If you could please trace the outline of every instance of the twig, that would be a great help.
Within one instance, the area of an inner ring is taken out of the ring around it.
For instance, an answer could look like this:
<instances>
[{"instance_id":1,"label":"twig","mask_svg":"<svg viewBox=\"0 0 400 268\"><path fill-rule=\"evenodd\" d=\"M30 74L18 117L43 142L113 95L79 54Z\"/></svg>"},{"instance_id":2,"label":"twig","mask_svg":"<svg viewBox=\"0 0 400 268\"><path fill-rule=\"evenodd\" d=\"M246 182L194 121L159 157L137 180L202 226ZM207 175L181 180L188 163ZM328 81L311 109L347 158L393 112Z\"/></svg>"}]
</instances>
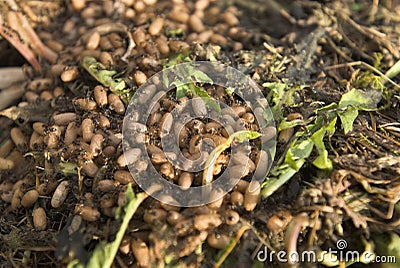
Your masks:
<instances>
[{"instance_id":1,"label":"twig","mask_svg":"<svg viewBox=\"0 0 400 268\"><path fill-rule=\"evenodd\" d=\"M57 55L56 53L46 46L42 42L30 25L30 24L26 18L22 13L11 11L9 11L7 15L8 19L8 24L13 26L12 28L17 31L23 40L33 47L34 50L46 59L51 63L53 63L56 61Z\"/></svg>"},{"instance_id":2,"label":"twig","mask_svg":"<svg viewBox=\"0 0 400 268\"><path fill-rule=\"evenodd\" d=\"M7 41L11 43L11 45L15 47L18 51L35 69L36 70L40 71L41 67L35 56L28 46L26 44L22 43L17 34L17 33L12 30L8 29L4 26L3 22L0 17L0 35L4 37Z\"/></svg>"},{"instance_id":3,"label":"twig","mask_svg":"<svg viewBox=\"0 0 400 268\"><path fill-rule=\"evenodd\" d=\"M380 76L385 80L394 86L398 89L400 89L400 85L395 82L386 75L374 67L370 65L367 63L361 61L358 61L354 62L339 64L334 65L325 67L325 68L323 69L328 70L339 68L354 66L358 66L360 65L365 67L376 73Z\"/></svg>"},{"instance_id":4,"label":"twig","mask_svg":"<svg viewBox=\"0 0 400 268\"><path fill-rule=\"evenodd\" d=\"M379 4L379 0L373 0L373 2L368 15L368 22L372 23L375 19L375 17L377 13Z\"/></svg>"},{"instance_id":5,"label":"twig","mask_svg":"<svg viewBox=\"0 0 400 268\"><path fill-rule=\"evenodd\" d=\"M35 247L19 247L18 250L26 250L40 252L51 251L55 251L56 249L55 247L49 246L39 246Z\"/></svg>"},{"instance_id":6,"label":"twig","mask_svg":"<svg viewBox=\"0 0 400 268\"><path fill-rule=\"evenodd\" d=\"M55 62L58 55L43 43L38 36L27 19L22 13L17 3L13 0L5 0L11 10L7 12L7 19L8 27L5 25L2 17L0 17L0 34L14 46L21 54L35 69L40 71L41 69L40 65L37 60L33 52L29 47L29 44L33 49L37 53L46 59L51 63Z\"/></svg>"},{"instance_id":7,"label":"twig","mask_svg":"<svg viewBox=\"0 0 400 268\"><path fill-rule=\"evenodd\" d=\"M332 40L330 37L326 37L328 38L326 39L328 43L337 54L347 61L352 61L352 59L339 49L336 45Z\"/></svg>"},{"instance_id":8,"label":"twig","mask_svg":"<svg viewBox=\"0 0 400 268\"><path fill-rule=\"evenodd\" d=\"M219 268L229 255L235 247L238 242L245 232L251 228L247 225L245 225L241 227L238 232L234 239L233 239L223 254L215 265L214 268Z\"/></svg>"},{"instance_id":9,"label":"twig","mask_svg":"<svg viewBox=\"0 0 400 268\"><path fill-rule=\"evenodd\" d=\"M355 44L354 43L345 33L341 25L339 23L338 25L338 30L342 36L343 37L343 41L351 48L354 49L356 53L357 53L364 58L367 59L372 62L374 61L374 58L364 52Z\"/></svg>"},{"instance_id":10,"label":"twig","mask_svg":"<svg viewBox=\"0 0 400 268\"><path fill-rule=\"evenodd\" d=\"M390 52L392 54L398 59L400 55L399 52L387 38L387 36L374 29L363 26L357 23L353 20L347 15L346 15L341 12L336 12L338 13L338 17L348 23L362 34L367 37L383 44Z\"/></svg>"}]
</instances>

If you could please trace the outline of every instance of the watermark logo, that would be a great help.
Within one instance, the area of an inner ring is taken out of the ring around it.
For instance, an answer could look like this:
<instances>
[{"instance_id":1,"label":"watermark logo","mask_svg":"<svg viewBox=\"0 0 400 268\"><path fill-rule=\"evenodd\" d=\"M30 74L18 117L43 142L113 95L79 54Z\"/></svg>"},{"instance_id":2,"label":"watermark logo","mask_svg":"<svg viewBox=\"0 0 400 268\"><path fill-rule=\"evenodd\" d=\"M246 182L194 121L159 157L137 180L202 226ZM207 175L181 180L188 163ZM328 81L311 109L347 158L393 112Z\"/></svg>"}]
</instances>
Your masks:
<instances>
[{"instance_id":1,"label":"watermark logo","mask_svg":"<svg viewBox=\"0 0 400 268\"><path fill-rule=\"evenodd\" d=\"M337 266L341 263L351 264L358 262L366 264L373 263L396 263L396 256L380 256L369 250L366 250L361 253L355 250L347 250L348 245L347 241L343 239L339 239L336 243L336 249L329 248L328 250L320 251L306 250L301 252L293 251L288 252L283 250L279 251L269 250L266 246L257 253L257 260L261 262L277 262L294 264L299 263L321 263L327 266Z\"/></svg>"},{"instance_id":2,"label":"watermark logo","mask_svg":"<svg viewBox=\"0 0 400 268\"><path fill-rule=\"evenodd\" d=\"M336 243L336 246L338 250L342 250L346 248L347 248L347 241L343 239L339 239Z\"/></svg>"},{"instance_id":3,"label":"watermark logo","mask_svg":"<svg viewBox=\"0 0 400 268\"><path fill-rule=\"evenodd\" d=\"M252 174L252 179L262 183L268 173L275 154L276 145L274 120L267 101L256 83L237 70L219 63L203 62L190 62L173 66L154 75L136 91L127 108L123 126L123 150L129 170L139 186L153 197L167 204L184 207L203 205L220 199L234 187L243 175ZM194 182L192 187L183 187L177 183L177 176L183 172L190 173ZM229 162L223 164L223 169L218 173L215 168L223 153L217 151L226 150L225 155L229 155ZM254 167L249 163L254 154L263 155L263 160ZM204 125L211 122L220 127L204 130ZM255 132L261 134L256 145L252 140ZM232 161L234 155L245 155L239 160ZM155 185L162 191L150 192ZM241 117L244 112L249 118Z\"/></svg>"}]
</instances>

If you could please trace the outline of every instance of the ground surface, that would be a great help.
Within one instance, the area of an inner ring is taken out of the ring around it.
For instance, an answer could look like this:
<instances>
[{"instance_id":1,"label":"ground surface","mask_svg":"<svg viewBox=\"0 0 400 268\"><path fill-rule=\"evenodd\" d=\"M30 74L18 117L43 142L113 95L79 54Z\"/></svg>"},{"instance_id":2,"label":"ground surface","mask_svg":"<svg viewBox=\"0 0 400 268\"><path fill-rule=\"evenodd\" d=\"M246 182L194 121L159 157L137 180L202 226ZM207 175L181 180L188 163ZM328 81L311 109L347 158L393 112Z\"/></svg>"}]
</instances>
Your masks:
<instances>
[{"instance_id":1,"label":"ground surface","mask_svg":"<svg viewBox=\"0 0 400 268\"><path fill-rule=\"evenodd\" d=\"M261 197L254 209L245 190L252 171L242 178L242 184L215 204L193 208L178 208L165 205L149 197L143 201L130 221L116 256L111 258L114 267L215 267L266 267L285 266L273 254L271 260L256 259L260 251L312 251L317 254L329 249L342 251L372 252L376 256L396 256L400 262L399 236L400 148L399 67L390 69L400 59L400 5L395 1L214 1L111 0L58 2L21 1L17 4L43 42L57 57L54 63L40 51L40 46L25 41L39 61L39 69L25 68L24 80L17 84L20 94L8 103L8 94L1 95L5 100L0 119L0 267L47 267L66 266L73 261L85 264L98 244L114 241L122 220L116 220L117 208L127 206L124 202L129 183L135 184L122 158L122 124L127 100L147 78L176 62L199 60L216 60L243 72L258 84L269 102L278 129L276 153L270 173L261 188ZM161 118L175 103L177 96L173 94L161 100L159 114L148 126L147 143L157 145ZM158 159L148 162L140 155L135 161L136 167L154 164L166 179L181 184L182 172ZM30 66L7 41L1 40L0 58L3 66ZM122 90L104 80L108 75L93 75L83 60L88 56L94 57L105 70L115 70L114 82L124 81L126 85ZM196 149L191 150L190 140L211 133L223 138L222 130L199 130L190 125L182 146L188 157L195 157ZM200 85L213 97L220 98L230 106L245 107L244 102L208 85ZM343 267L350 264L349 258L339 261L320 258L318 263L301 262L300 267L332 265ZM13 1L2 1L1 6L2 26L14 28L6 22ZM250 159L257 164L261 138L250 142ZM365 258L353 266L397 267L396 264L373 264ZM191 185L201 185L201 173L192 173ZM244 127L265 133L261 127L249 123ZM221 154L221 160L233 158L228 150ZM219 168L225 170L226 162L219 162ZM134 185L135 194L143 191Z\"/></svg>"}]
</instances>

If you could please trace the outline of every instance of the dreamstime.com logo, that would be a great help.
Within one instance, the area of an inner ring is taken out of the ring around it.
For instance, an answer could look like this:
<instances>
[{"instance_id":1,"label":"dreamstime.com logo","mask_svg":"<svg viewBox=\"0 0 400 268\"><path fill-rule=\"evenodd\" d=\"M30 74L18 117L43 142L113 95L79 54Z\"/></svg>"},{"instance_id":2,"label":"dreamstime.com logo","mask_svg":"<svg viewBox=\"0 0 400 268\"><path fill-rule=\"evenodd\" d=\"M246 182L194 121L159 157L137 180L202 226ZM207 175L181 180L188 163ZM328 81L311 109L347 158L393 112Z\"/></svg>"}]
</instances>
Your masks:
<instances>
[{"instance_id":1,"label":"dreamstime.com logo","mask_svg":"<svg viewBox=\"0 0 400 268\"><path fill-rule=\"evenodd\" d=\"M182 151L181 134L186 128L190 133L195 131L196 126L190 123L196 120L205 123L212 121L218 123L231 141L226 149L232 157L238 153L250 156L252 150L257 149L259 154L264 154L265 161L258 164L252 172L252 181L258 181L258 187L264 180L271 166L275 153L276 144L274 120L267 101L256 83L237 70L219 63L205 62L187 62L165 69L151 77L138 89L128 105L123 124L123 149L127 165L134 179L141 188L156 199L168 204L184 207L198 206L212 202L221 198L236 185L247 169L237 170L238 166L246 167L247 163L239 163L230 160L219 174L217 179L209 180L214 174L205 174L214 172L210 166L217 162L213 157L219 156L214 152L218 146L217 142L211 138L201 140L207 145L200 151L200 155L195 159L187 157ZM233 108L239 99L241 104L246 107L246 112L254 116L253 121L258 124L257 131L262 134L269 129L274 133L267 141L264 135L260 137L261 142L257 144L257 148L250 149L250 138L241 137L239 141L229 138L232 134L245 133L249 130ZM172 180L165 179L160 173L160 166L156 162L160 159L167 159L166 168L173 167L174 172L189 172L198 179L199 175L203 170L208 183L201 183L191 187L182 187ZM161 190L153 192L154 186ZM152 125L153 120L158 123ZM164 155L159 154L160 149Z\"/></svg>"},{"instance_id":2,"label":"dreamstime.com logo","mask_svg":"<svg viewBox=\"0 0 400 268\"><path fill-rule=\"evenodd\" d=\"M329 248L327 251L321 251L319 252L306 250L300 253L296 251L286 252L288 251L269 251L266 246L257 253L257 260L261 262L277 262L293 264L300 263L322 263L328 266L338 266L339 262L348 263L346 264L360 262L365 264L374 263L396 263L396 256L381 256L377 255L373 252L367 250L361 253L354 250L346 250L347 246L347 241L343 239L339 239L336 243L336 249Z\"/></svg>"}]
</instances>

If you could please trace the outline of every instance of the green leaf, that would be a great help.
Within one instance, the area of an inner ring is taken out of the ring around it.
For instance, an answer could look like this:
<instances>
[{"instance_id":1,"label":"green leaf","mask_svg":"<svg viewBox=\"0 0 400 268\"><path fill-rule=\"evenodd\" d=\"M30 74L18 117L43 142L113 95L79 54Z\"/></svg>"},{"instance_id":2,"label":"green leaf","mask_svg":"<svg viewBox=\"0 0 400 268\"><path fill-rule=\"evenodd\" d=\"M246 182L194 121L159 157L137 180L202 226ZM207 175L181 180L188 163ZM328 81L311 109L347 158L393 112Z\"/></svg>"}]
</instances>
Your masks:
<instances>
[{"instance_id":1,"label":"green leaf","mask_svg":"<svg viewBox=\"0 0 400 268\"><path fill-rule=\"evenodd\" d=\"M116 78L118 79L113 79L112 83L111 81L111 86L114 91L118 93L119 92L123 92L125 91L127 86L125 80L121 78Z\"/></svg>"},{"instance_id":2,"label":"green leaf","mask_svg":"<svg viewBox=\"0 0 400 268\"><path fill-rule=\"evenodd\" d=\"M226 87L228 88L225 88L226 93L230 96L235 92L235 89L231 87Z\"/></svg>"},{"instance_id":3,"label":"green leaf","mask_svg":"<svg viewBox=\"0 0 400 268\"><path fill-rule=\"evenodd\" d=\"M326 131L326 129L325 128L321 128L321 129L314 133L311 137L317 149L319 156L314 160L313 164L320 169L330 169L332 168L332 164L330 160L328 158L328 153L325 147L325 145L323 141Z\"/></svg>"},{"instance_id":4,"label":"green leaf","mask_svg":"<svg viewBox=\"0 0 400 268\"><path fill-rule=\"evenodd\" d=\"M281 170L277 177L268 178L262 185L262 195L266 198L270 196L277 190L294 176L297 172L296 170L289 167L284 168L286 169ZM305 163L305 159L300 159L296 161L296 166L300 167Z\"/></svg>"},{"instance_id":5,"label":"green leaf","mask_svg":"<svg viewBox=\"0 0 400 268\"><path fill-rule=\"evenodd\" d=\"M144 193L140 193L135 196L131 184L128 184L126 195L126 205L123 207L125 212L120 228L117 233L114 241L109 243L102 241L97 245L90 258L86 266L88 268L107 268L111 267L113 263L119 247L127 228L130 221L137 209L147 196L148 195ZM67 267L83 267L83 265L75 260Z\"/></svg>"},{"instance_id":6,"label":"green leaf","mask_svg":"<svg viewBox=\"0 0 400 268\"><path fill-rule=\"evenodd\" d=\"M284 163L278 166L275 166L271 171L272 177L268 177L266 181L262 185L262 194L265 198L271 195L297 173L304 164L306 159L308 158L312 151L314 144L312 140L308 138L304 139L299 139L292 142L289 149L286 154Z\"/></svg>"},{"instance_id":7,"label":"green leaf","mask_svg":"<svg viewBox=\"0 0 400 268\"><path fill-rule=\"evenodd\" d=\"M297 160L301 159L305 159L311 154L312 150L314 144L311 139L308 138L304 140L296 140L291 144L289 149L285 157L285 163L288 164L293 169L297 171L302 167L297 165Z\"/></svg>"},{"instance_id":8,"label":"green leaf","mask_svg":"<svg viewBox=\"0 0 400 268\"><path fill-rule=\"evenodd\" d=\"M207 106L221 113L221 109L217 102L202 88L196 85L196 83L209 84L213 84L213 80L206 74L198 69L192 64L186 64L184 65L176 65L176 76L175 81L172 81L169 85L169 79L167 75L168 71L163 73L163 82L167 87L174 86L176 87L176 96L178 99L187 95L187 93L191 93L193 97L194 96L201 97ZM186 54L179 54L178 56L169 62L167 66L172 67L177 64L182 63L180 57L186 57L182 60L190 61Z\"/></svg>"},{"instance_id":9,"label":"green leaf","mask_svg":"<svg viewBox=\"0 0 400 268\"><path fill-rule=\"evenodd\" d=\"M286 154L285 157L285 164L287 164L289 168L295 170L297 172L300 168L297 164L296 160L299 160L294 158L293 154Z\"/></svg>"},{"instance_id":10,"label":"green leaf","mask_svg":"<svg viewBox=\"0 0 400 268\"><path fill-rule=\"evenodd\" d=\"M278 127L278 132L282 131L282 130L295 127L300 125L304 125L304 120L298 119L293 120L291 121L287 121L286 118L283 120L282 120Z\"/></svg>"},{"instance_id":11,"label":"green leaf","mask_svg":"<svg viewBox=\"0 0 400 268\"><path fill-rule=\"evenodd\" d=\"M298 172L312 152L314 144L318 152L318 157L312 162L315 166L321 169L332 169L332 163L328 157L328 153L324 143L324 136L331 138L335 132L335 128L338 115L340 118L346 134L350 130L353 123L358 114L358 110L372 110L376 109L382 94L380 91L372 90L364 91L353 89L342 96L339 104L333 103L315 110L317 116L313 123L306 126L306 131L299 131L293 136L296 138L290 145L284 157L283 163L273 168L270 173L272 175L262 184L262 193L265 198L272 194ZM272 111L276 119L279 120L283 117L276 117L278 115L282 115L282 107L285 105L294 105L294 100L293 93L302 87L289 88L286 84L280 83L264 83L263 86L271 90L269 97ZM289 122L282 120L277 130L281 130L305 123L300 121Z\"/></svg>"},{"instance_id":12,"label":"green leaf","mask_svg":"<svg viewBox=\"0 0 400 268\"><path fill-rule=\"evenodd\" d=\"M183 29L182 28L178 28L176 29L172 29L167 32L167 35L170 36L174 36L181 35L183 33Z\"/></svg>"},{"instance_id":13,"label":"green leaf","mask_svg":"<svg viewBox=\"0 0 400 268\"><path fill-rule=\"evenodd\" d=\"M351 106L358 109L359 110L372 111L377 109L377 106L380 101L382 97L382 92L383 91L370 89L365 91L353 88L342 96L338 106L340 108L345 108Z\"/></svg>"},{"instance_id":14,"label":"green leaf","mask_svg":"<svg viewBox=\"0 0 400 268\"><path fill-rule=\"evenodd\" d=\"M194 77L195 81L196 82L205 84L206 83L213 84L213 81L208 75L201 71L191 66L188 66L191 68L188 68L188 72L190 76Z\"/></svg>"},{"instance_id":15,"label":"green leaf","mask_svg":"<svg viewBox=\"0 0 400 268\"><path fill-rule=\"evenodd\" d=\"M85 267L84 264L80 263L78 259L75 259L71 261L67 266L67 268L83 268Z\"/></svg>"},{"instance_id":16,"label":"green leaf","mask_svg":"<svg viewBox=\"0 0 400 268\"><path fill-rule=\"evenodd\" d=\"M262 84L262 86L270 90L267 97L268 102L269 102L272 113L276 121L277 119L279 122L283 114L281 109L285 106L291 106L295 104L294 93L299 90L305 87L303 86L295 86L289 87L285 82L267 82Z\"/></svg>"},{"instance_id":17,"label":"green leaf","mask_svg":"<svg viewBox=\"0 0 400 268\"><path fill-rule=\"evenodd\" d=\"M334 110L338 108L338 105L336 103L332 103L330 104L329 104L320 108L314 110L315 113L318 114L322 113L323 112L330 111Z\"/></svg>"},{"instance_id":18,"label":"green leaf","mask_svg":"<svg viewBox=\"0 0 400 268\"><path fill-rule=\"evenodd\" d=\"M56 165L64 175L71 174L77 174L77 169L78 167L76 163L70 162L61 162Z\"/></svg>"},{"instance_id":19,"label":"green leaf","mask_svg":"<svg viewBox=\"0 0 400 268\"><path fill-rule=\"evenodd\" d=\"M252 140L257 138L261 136L262 135L258 132L254 131L242 130L244 131L240 131L233 133L230 137L230 139L240 143L244 142L246 140Z\"/></svg>"},{"instance_id":20,"label":"green leaf","mask_svg":"<svg viewBox=\"0 0 400 268\"><path fill-rule=\"evenodd\" d=\"M347 134L352 128L352 126L354 122L358 115L358 111L357 109L353 107L349 107L347 110L338 112L338 116L339 116L343 126L344 134Z\"/></svg>"},{"instance_id":21,"label":"green leaf","mask_svg":"<svg viewBox=\"0 0 400 268\"><path fill-rule=\"evenodd\" d=\"M193 85L188 88L190 88L190 92L195 96L201 97L204 102L205 102L206 106L207 106L221 113L221 109L217 102L202 88L195 85Z\"/></svg>"},{"instance_id":22,"label":"green leaf","mask_svg":"<svg viewBox=\"0 0 400 268\"><path fill-rule=\"evenodd\" d=\"M127 86L125 80L121 78L114 78L118 73L114 70L107 70L104 65L97 61L94 57L87 56L82 58L81 62L81 66L93 77L99 82L105 86L110 88L113 93L120 95L130 92L130 89L127 89ZM123 101L127 104L127 99Z\"/></svg>"},{"instance_id":23,"label":"green leaf","mask_svg":"<svg viewBox=\"0 0 400 268\"><path fill-rule=\"evenodd\" d=\"M313 162L314 165L320 169L326 169L331 170L332 168L332 163L330 159L328 157L328 152L325 147L323 140L327 133L329 138L330 137L334 134L337 118L336 118L330 122L330 124L321 128L317 131L311 136L311 139L314 143L319 155Z\"/></svg>"},{"instance_id":24,"label":"green leaf","mask_svg":"<svg viewBox=\"0 0 400 268\"><path fill-rule=\"evenodd\" d=\"M176 98L178 99L186 96L189 89L189 86L186 84L182 85L180 85L176 87Z\"/></svg>"},{"instance_id":25,"label":"green leaf","mask_svg":"<svg viewBox=\"0 0 400 268\"><path fill-rule=\"evenodd\" d=\"M336 127L337 117L333 118L332 120L328 126L326 126L326 130L328 134L328 138L331 138L334 134L336 130L335 125Z\"/></svg>"},{"instance_id":26,"label":"green leaf","mask_svg":"<svg viewBox=\"0 0 400 268\"><path fill-rule=\"evenodd\" d=\"M287 86L285 83L273 82L267 82L262 84L262 86L270 90L270 92L268 95L268 102L270 103L272 112L275 119L279 121L281 117L282 119L282 113L281 109L284 103L286 102L288 106L295 102L293 101L289 98L284 98L287 93Z\"/></svg>"},{"instance_id":27,"label":"green leaf","mask_svg":"<svg viewBox=\"0 0 400 268\"><path fill-rule=\"evenodd\" d=\"M331 160L328 157L328 152L325 148L325 150L321 151L319 155L313 162L313 163L317 168L321 169L332 170L333 167L332 164Z\"/></svg>"},{"instance_id":28,"label":"green leaf","mask_svg":"<svg viewBox=\"0 0 400 268\"><path fill-rule=\"evenodd\" d=\"M192 51L188 51L177 54L171 54L167 62L164 66L167 67L171 67L184 62L191 62L191 60L189 56L191 52Z\"/></svg>"}]
</instances>

